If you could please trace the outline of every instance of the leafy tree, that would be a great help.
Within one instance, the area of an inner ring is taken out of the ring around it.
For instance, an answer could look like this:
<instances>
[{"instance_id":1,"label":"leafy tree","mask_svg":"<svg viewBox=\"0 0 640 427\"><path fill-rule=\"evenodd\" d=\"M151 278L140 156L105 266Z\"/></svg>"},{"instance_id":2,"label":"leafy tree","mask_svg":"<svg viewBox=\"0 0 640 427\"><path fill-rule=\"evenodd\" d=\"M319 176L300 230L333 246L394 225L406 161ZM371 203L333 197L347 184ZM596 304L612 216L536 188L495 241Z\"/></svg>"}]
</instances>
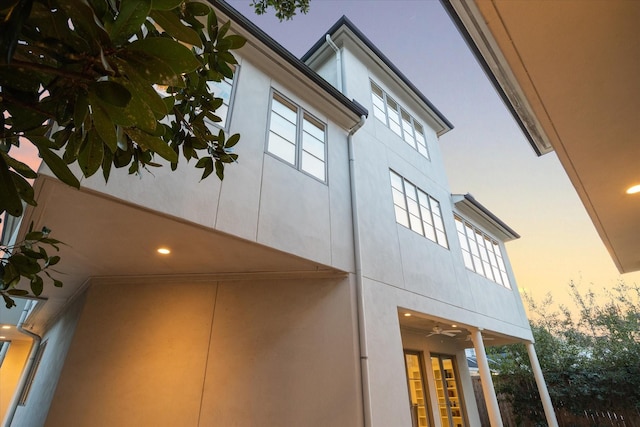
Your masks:
<instances>
[{"instance_id":1,"label":"leafy tree","mask_svg":"<svg viewBox=\"0 0 640 427\"><path fill-rule=\"evenodd\" d=\"M280 21L292 19L296 14L297 9L298 10L305 15L309 9L309 0L254 0L251 4L254 8L256 13L260 15L266 13L269 8L273 8L275 11L275 15Z\"/></svg>"},{"instance_id":2,"label":"leafy tree","mask_svg":"<svg viewBox=\"0 0 640 427\"><path fill-rule=\"evenodd\" d=\"M19 217L23 211L23 202L35 206L34 193L30 181L38 176L30 167L14 158L12 150L22 144L34 144L43 161L60 180L77 189L81 184L69 165L77 163L83 176L88 178L100 170L107 181L112 168L128 167L129 174L136 174L150 167L160 167L159 157L176 169L180 153L188 161L194 158L196 167L203 169L203 180L214 171L221 180L224 175L224 165L238 159L232 150L240 138L237 134L227 137L224 132L208 125L222 120L214 113L224 102L211 93L214 83L233 78L235 59L231 51L244 46L245 38L229 33L230 23L220 25L212 8L204 3L179 0L106 1L102 0L14 0L2 3L0 14L0 106L0 212ZM16 277L29 277L33 294L40 295L42 279L35 270L36 252L27 252L27 246L19 245L15 248L1 248L5 253L20 252L2 260L2 294L5 298L17 284Z\"/></svg>"},{"instance_id":3,"label":"leafy tree","mask_svg":"<svg viewBox=\"0 0 640 427\"><path fill-rule=\"evenodd\" d=\"M571 282L570 289L579 311L576 316L564 306L553 310L550 296L539 305L528 297L529 308L534 317L531 324L540 364L555 408L562 408L576 414L597 410L629 414L640 410L640 287L620 282L601 297L590 290L582 294L575 283ZM514 413L535 422L544 422L544 415L531 370L526 350L522 344L489 348L492 359L497 361L495 367L499 374L495 378L496 390L506 396L513 406Z\"/></svg>"}]
</instances>

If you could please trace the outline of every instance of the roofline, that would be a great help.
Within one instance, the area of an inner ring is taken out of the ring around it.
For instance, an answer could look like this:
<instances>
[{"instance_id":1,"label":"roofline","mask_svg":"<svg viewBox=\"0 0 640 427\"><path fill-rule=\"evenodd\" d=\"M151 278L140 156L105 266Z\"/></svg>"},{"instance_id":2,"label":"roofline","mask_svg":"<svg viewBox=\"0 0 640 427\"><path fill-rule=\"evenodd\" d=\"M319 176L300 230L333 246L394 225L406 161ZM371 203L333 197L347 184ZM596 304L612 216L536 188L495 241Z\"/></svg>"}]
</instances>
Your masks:
<instances>
[{"instance_id":1,"label":"roofline","mask_svg":"<svg viewBox=\"0 0 640 427\"><path fill-rule=\"evenodd\" d=\"M521 237L518 233L511 228L475 199L470 193L462 195L453 195L459 197L460 196L478 210L506 232L506 233L511 235L515 240Z\"/></svg>"},{"instance_id":2,"label":"roofline","mask_svg":"<svg viewBox=\"0 0 640 427\"><path fill-rule=\"evenodd\" d=\"M493 73L490 66L484 57L458 14L452 4L452 0L440 0L440 2L462 36L464 40L495 89L531 146L538 157L544 154L537 145L534 138L528 130L526 125L514 107L509 97L499 82L497 78Z\"/></svg>"},{"instance_id":3,"label":"roofline","mask_svg":"<svg viewBox=\"0 0 640 427\"><path fill-rule=\"evenodd\" d=\"M363 116L368 117L368 110L354 100L350 100L343 94L304 63L247 18L235 9L224 0L208 0L213 7L226 15L235 23L262 42L279 56L299 71L317 85L359 117Z\"/></svg>"},{"instance_id":4,"label":"roofline","mask_svg":"<svg viewBox=\"0 0 640 427\"><path fill-rule=\"evenodd\" d=\"M432 104L429 100L402 72L376 47L374 43L359 30L344 14L325 34L333 35L340 27L345 26L352 32L377 56L381 59L383 63L405 83L438 117L450 130L454 128L453 124ZM321 37L301 58L302 61L306 61L318 50L322 47L325 42L325 37Z\"/></svg>"}]
</instances>

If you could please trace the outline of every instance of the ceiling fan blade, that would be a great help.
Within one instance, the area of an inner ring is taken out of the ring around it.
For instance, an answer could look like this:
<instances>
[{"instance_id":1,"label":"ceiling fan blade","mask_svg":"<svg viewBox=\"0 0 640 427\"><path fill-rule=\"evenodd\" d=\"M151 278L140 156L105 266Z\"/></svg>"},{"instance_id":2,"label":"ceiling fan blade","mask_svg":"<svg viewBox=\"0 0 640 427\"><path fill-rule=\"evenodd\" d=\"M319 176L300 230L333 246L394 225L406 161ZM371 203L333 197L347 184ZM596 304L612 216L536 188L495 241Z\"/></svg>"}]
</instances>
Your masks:
<instances>
[{"instance_id":1,"label":"ceiling fan blade","mask_svg":"<svg viewBox=\"0 0 640 427\"><path fill-rule=\"evenodd\" d=\"M459 330L445 330L443 331L442 332L442 333L455 334L461 333L463 331Z\"/></svg>"},{"instance_id":2,"label":"ceiling fan blade","mask_svg":"<svg viewBox=\"0 0 640 427\"><path fill-rule=\"evenodd\" d=\"M455 337L456 335L455 333L451 333L451 331L442 331L441 334L447 336L451 337Z\"/></svg>"}]
</instances>

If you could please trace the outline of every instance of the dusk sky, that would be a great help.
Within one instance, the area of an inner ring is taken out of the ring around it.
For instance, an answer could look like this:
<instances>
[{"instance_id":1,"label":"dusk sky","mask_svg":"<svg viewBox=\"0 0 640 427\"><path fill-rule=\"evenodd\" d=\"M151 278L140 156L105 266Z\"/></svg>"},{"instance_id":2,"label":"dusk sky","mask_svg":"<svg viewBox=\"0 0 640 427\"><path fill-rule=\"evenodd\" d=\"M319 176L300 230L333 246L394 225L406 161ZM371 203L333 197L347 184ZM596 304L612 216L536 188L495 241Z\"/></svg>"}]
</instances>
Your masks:
<instances>
[{"instance_id":1,"label":"dusk sky","mask_svg":"<svg viewBox=\"0 0 640 427\"><path fill-rule=\"evenodd\" d=\"M456 127L440 139L452 193L469 193L520 234L521 238L506 245L519 287L539 301L550 291L556 302L571 304L567 285L572 279L584 291L591 285L595 291L615 285L621 278L630 284L640 282L640 273L619 274L559 161L554 153L537 157L440 3L435 0L311 0L308 15L297 15L292 21L280 22L272 16L256 16L250 5L250 0L229 0L232 5L299 58L343 15L347 16L429 99ZM357 100L366 105L368 100Z\"/></svg>"}]
</instances>

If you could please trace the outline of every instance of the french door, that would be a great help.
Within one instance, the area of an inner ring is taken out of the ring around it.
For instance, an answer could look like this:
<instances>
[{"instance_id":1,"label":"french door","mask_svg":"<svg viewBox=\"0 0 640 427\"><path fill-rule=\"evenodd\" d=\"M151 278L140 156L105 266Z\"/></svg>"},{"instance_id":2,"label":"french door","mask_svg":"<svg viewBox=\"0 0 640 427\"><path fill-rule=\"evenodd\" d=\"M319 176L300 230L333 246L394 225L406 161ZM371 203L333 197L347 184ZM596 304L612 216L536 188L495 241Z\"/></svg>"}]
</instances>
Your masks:
<instances>
[{"instance_id":1,"label":"french door","mask_svg":"<svg viewBox=\"0 0 640 427\"><path fill-rule=\"evenodd\" d=\"M438 404L438 415L441 421L442 427L465 427L464 414L458 381L458 377L455 368L455 360L453 356L441 355L431 355L431 365L434 377Z\"/></svg>"},{"instance_id":2,"label":"french door","mask_svg":"<svg viewBox=\"0 0 640 427\"><path fill-rule=\"evenodd\" d=\"M423 367L424 366L422 352L417 352L405 350L404 354L409 395L410 407L412 423L412 427L431 427L427 403L427 393L424 380L425 378Z\"/></svg>"}]
</instances>

